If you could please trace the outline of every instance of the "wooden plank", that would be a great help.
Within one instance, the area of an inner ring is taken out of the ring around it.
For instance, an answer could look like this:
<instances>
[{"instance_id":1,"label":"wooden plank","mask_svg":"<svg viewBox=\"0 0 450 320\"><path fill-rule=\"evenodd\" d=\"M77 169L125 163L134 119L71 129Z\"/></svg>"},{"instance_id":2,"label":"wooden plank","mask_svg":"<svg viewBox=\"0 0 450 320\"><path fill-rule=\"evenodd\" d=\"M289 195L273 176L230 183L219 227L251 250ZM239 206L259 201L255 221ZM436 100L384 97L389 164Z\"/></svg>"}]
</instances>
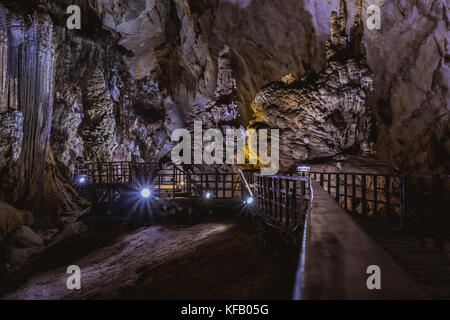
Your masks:
<instances>
[{"instance_id":1,"label":"wooden plank","mask_svg":"<svg viewBox=\"0 0 450 320\"><path fill-rule=\"evenodd\" d=\"M307 299L424 299L429 298L406 274L392 259L330 196L318 183L313 182L314 197L308 219L307 232L305 239L305 265L302 273L299 267L298 278L304 280L297 283L304 283L300 291L300 298ZM368 290L367 285L367 268L372 265L378 265L381 269L381 290Z\"/></svg>"}]
</instances>

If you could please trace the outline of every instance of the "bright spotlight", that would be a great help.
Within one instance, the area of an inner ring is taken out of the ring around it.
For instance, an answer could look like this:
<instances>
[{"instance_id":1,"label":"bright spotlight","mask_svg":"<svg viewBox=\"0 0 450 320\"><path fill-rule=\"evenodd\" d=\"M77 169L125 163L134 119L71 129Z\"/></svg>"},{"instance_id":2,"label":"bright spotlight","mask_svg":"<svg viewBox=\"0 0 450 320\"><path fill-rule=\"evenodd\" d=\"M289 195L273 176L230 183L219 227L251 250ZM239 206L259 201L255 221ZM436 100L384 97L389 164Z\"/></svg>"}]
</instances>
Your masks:
<instances>
[{"instance_id":1,"label":"bright spotlight","mask_svg":"<svg viewBox=\"0 0 450 320\"><path fill-rule=\"evenodd\" d=\"M205 194L205 198L208 199L212 198L211 197L211 193L209 192L208 192Z\"/></svg>"},{"instance_id":2,"label":"bright spotlight","mask_svg":"<svg viewBox=\"0 0 450 320\"><path fill-rule=\"evenodd\" d=\"M141 195L141 197L145 198L149 198L151 196L151 192L150 189L146 188L145 188L143 189L142 189L140 193Z\"/></svg>"},{"instance_id":3,"label":"bright spotlight","mask_svg":"<svg viewBox=\"0 0 450 320\"><path fill-rule=\"evenodd\" d=\"M82 184L86 182L86 178L82 176L83 177L79 177L78 180L79 183Z\"/></svg>"},{"instance_id":4,"label":"bright spotlight","mask_svg":"<svg viewBox=\"0 0 450 320\"><path fill-rule=\"evenodd\" d=\"M251 204L254 202L254 198L253 197L249 197L246 202L246 203L250 205Z\"/></svg>"}]
</instances>

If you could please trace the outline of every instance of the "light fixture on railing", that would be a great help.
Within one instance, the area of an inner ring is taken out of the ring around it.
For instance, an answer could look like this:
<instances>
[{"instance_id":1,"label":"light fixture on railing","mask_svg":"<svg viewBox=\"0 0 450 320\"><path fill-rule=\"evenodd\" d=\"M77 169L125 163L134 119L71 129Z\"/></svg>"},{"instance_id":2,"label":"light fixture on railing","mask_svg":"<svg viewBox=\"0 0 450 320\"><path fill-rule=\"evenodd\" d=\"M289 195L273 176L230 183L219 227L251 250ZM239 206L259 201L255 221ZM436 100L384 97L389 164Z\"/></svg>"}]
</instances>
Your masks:
<instances>
[{"instance_id":1,"label":"light fixture on railing","mask_svg":"<svg viewBox=\"0 0 450 320\"><path fill-rule=\"evenodd\" d=\"M142 190L141 188L140 194L142 198L148 199L151 195L151 190L148 188L143 188Z\"/></svg>"},{"instance_id":2,"label":"light fixture on railing","mask_svg":"<svg viewBox=\"0 0 450 320\"><path fill-rule=\"evenodd\" d=\"M253 197L249 197L246 201L246 204L250 205L254 202L254 198Z\"/></svg>"},{"instance_id":3,"label":"light fixture on railing","mask_svg":"<svg viewBox=\"0 0 450 320\"><path fill-rule=\"evenodd\" d=\"M77 180L79 184L84 184L87 180L85 176L79 176Z\"/></svg>"},{"instance_id":4,"label":"light fixture on railing","mask_svg":"<svg viewBox=\"0 0 450 320\"><path fill-rule=\"evenodd\" d=\"M311 168L307 166L300 166L297 168L298 172L310 172L311 170Z\"/></svg>"},{"instance_id":5,"label":"light fixture on railing","mask_svg":"<svg viewBox=\"0 0 450 320\"><path fill-rule=\"evenodd\" d=\"M212 198L211 197L211 193L209 192L208 192L205 194L205 198L208 199Z\"/></svg>"}]
</instances>

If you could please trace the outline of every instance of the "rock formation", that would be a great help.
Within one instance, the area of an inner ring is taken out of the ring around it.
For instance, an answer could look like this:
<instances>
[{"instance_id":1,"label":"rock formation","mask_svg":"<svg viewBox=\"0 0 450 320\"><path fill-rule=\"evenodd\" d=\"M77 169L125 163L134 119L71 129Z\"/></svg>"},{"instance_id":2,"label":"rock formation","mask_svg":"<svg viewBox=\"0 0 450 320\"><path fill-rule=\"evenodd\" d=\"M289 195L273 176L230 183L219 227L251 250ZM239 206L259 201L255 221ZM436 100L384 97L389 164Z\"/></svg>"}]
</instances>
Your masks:
<instances>
[{"instance_id":1,"label":"rock formation","mask_svg":"<svg viewBox=\"0 0 450 320\"><path fill-rule=\"evenodd\" d=\"M239 113L236 99L237 97L237 91L236 80L234 79L232 67L232 53L226 44L221 52L220 50L218 61L218 66L217 85L215 93L215 99L205 104L206 105L197 104L193 106L188 117L187 123L188 127L192 126L194 121L202 121L205 129L225 129L231 127L236 127L238 123Z\"/></svg>"},{"instance_id":2,"label":"rock formation","mask_svg":"<svg viewBox=\"0 0 450 320\"><path fill-rule=\"evenodd\" d=\"M17 110L9 110L11 111L1 112L0 115L0 171L5 168L9 168L14 162L18 160L22 150L23 134L23 116L21 112Z\"/></svg>"},{"instance_id":3,"label":"rock formation","mask_svg":"<svg viewBox=\"0 0 450 320\"><path fill-rule=\"evenodd\" d=\"M232 52L226 44L223 49L219 52L218 65L217 84L215 94L215 98L205 103L204 102L193 105L192 109L187 115L185 124L193 137L194 131L194 122L202 122L202 130L214 129L220 131L225 138L228 129L234 129L239 127L239 112L236 100L237 87L232 68ZM224 172L231 170L231 166L225 164L225 157L222 165L206 166L201 166L199 170L204 171L211 171L218 170ZM203 149L198 151L202 152L213 143L207 141L203 143ZM224 141L223 150L226 151L226 139L222 140ZM195 145L193 145L193 153L195 149Z\"/></svg>"},{"instance_id":4,"label":"rock formation","mask_svg":"<svg viewBox=\"0 0 450 320\"><path fill-rule=\"evenodd\" d=\"M23 225L32 226L34 222L33 216L31 212L19 210L12 206L4 202L0 202L0 226L1 232L4 236L15 230L19 227Z\"/></svg>"},{"instance_id":5,"label":"rock formation","mask_svg":"<svg viewBox=\"0 0 450 320\"><path fill-rule=\"evenodd\" d=\"M85 146L85 157L88 162L111 162L114 151L118 145L116 135L116 124L114 108L109 91L107 90L102 71L97 68L87 82L86 93L86 104L84 109L85 117L81 131Z\"/></svg>"},{"instance_id":6,"label":"rock formation","mask_svg":"<svg viewBox=\"0 0 450 320\"><path fill-rule=\"evenodd\" d=\"M77 161L136 161L159 162L170 150L170 133L168 128L174 120L167 117L176 107L165 91L159 89L158 80L151 76L138 80L131 76L123 59L121 50L117 47L114 35L104 30L93 10L88 6L83 7L86 13L82 30L78 33L67 30L65 23L65 10L70 1L55 2L47 1L24 3L17 1L4 6L0 4L0 74L1 160L2 170L0 174L1 187L0 198L14 204L19 203L25 207L39 207L43 215L62 218L77 217L79 199L75 191L67 182L72 180Z\"/></svg>"},{"instance_id":7,"label":"rock formation","mask_svg":"<svg viewBox=\"0 0 450 320\"><path fill-rule=\"evenodd\" d=\"M280 159L283 167L290 167L304 161L333 157L351 151L361 151L370 152L371 134L374 119L369 105L367 97L373 90L373 75L368 66L362 63L364 59L364 51L359 50L363 32L361 20L358 15L350 38L345 34L347 12L345 2L341 1L340 16L336 12L332 12L331 31L330 38L327 42L327 63L324 69L317 74L308 72L300 81L280 81L269 84L261 89L252 104L255 119L250 123L252 127L268 127L280 129Z\"/></svg>"},{"instance_id":8,"label":"rock formation","mask_svg":"<svg viewBox=\"0 0 450 320\"><path fill-rule=\"evenodd\" d=\"M84 142L80 135L79 128L83 120L83 104L81 90L78 86L68 83L63 83L55 94L55 104L54 104L51 134L52 138L51 145L52 150L57 157L58 161L68 168L73 172L76 167L77 159L83 158Z\"/></svg>"},{"instance_id":9,"label":"rock formation","mask_svg":"<svg viewBox=\"0 0 450 320\"><path fill-rule=\"evenodd\" d=\"M263 85L292 73L297 80L307 70L320 71L326 61L326 41L330 36L330 15L333 10L339 12L339 1L293 0L261 1L225 1L179 0L168 3L164 0L154 0L145 2L138 0L103 0L95 2L96 9L105 26L121 35L120 43L134 54L127 59L132 70L138 70L140 78L152 71L164 73L168 70L180 70L169 74L178 75L172 78L173 98L185 112L198 101L207 101L214 93L216 72L214 63L225 42L234 54L235 66L235 77L239 85L237 101L241 117L246 124L251 118L250 103ZM381 158L399 162L404 170L428 172L446 172L445 155L440 150L448 141L447 135L440 134L439 128L447 123L444 114L448 113L448 93L445 78L448 73L448 0L420 0L366 0L358 6L358 1L346 1L349 18L360 12L359 18L365 24L368 17L367 6L378 5L381 9L381 30L366 30L362 43L366 48L368 65L375 75L374 92L369 101L377 121L377 153ZM422 113L425 125L411 130L417 113ZM428 96L434 94L441 102L440 107L427 105ZM355 24L350 20L346 26L348 32ZM343 15L336 15L340 20L347 21ZM405 123L411 122L410 126L405 130ZM351 48L359 48L355 41ZM436 92L433 87L440 87ZM353 33L358 33L354 27Z\"/></svg>"},{"instance_id":10,"label":"rock formation","mask_svg":"<svg viewBox=\"0 0 450 320\"><path fill-rule=\"evenodd\" d=\"M166 161L171 148L170 135L174 129L187 126L191 122L186 115L193 114L203 121L205 128L234 126L241 121L246 125L251 118L250 104L261 86L291 73L290 77L284 77L278 93L288 90L291 102L278 106L291 111L279 114L291 118L293 92L301 92L314 105L334 104L328 109L339 112L314 111L326 119L319 126L326 131L297 137L297 126L292 119L284 121L286 140L312 141L320 147L313 152L297 141L296 160L325 157L355 148L367 153L371 151L371 140L366 138L368 124L356 110L360 107L368 111L365 83L367 72L361 66L366 63L375 74L374 91L368 102L376 117L377 153L380 158L397 161L403 171L428 172L447 172L449 164L448 93L448 3L443 1L384 0L381 6L382 30L366 30L363 39L361 28L367 17L366 6L381 3L377 0L346 2L340 1L286 0L272 1L254 0L250 1L156 0L105 0L95 1L13 0L0 5L0 112L4 120L17 110L23 114L23 133L22 150L16 161L18 140L2 145L2 165L9 163L0 173L0 198L27 208L41 208L44 215L61 215L52 211L62 202L67 212L77 210L76 195L67 182L73 180L73 170L79 159L95 159L90 150L97 140L106 144L97 148L114 161L134 160L151 162ZM92 81L93 69L104 78L99 83L109 111L106 125L111 135L100 139L95 126L87 132L90 111L88 80ZM66 7L74 2L82 7L82 30L71 31L66 28ZM352 105L356 108L348 114L356 118L356 128L345 131L349 119L336 116L343 108L334 105ZM329 134L337 134L341 140L339 144L327 142ZM314 113L302 112L304 124L309 125ZM307 70L317 71L316 75L301 77ZM346 99L357 96L358 103L349 103ZM350 16L357 16L354 23L346 18ZM336 11L330 24L329 20L331 11ZM229 81L232 70L235 82ZM328 60L328 66L319 73ZM364 57L363 44L367 52Z\"/></svg>"},{"instance_id":11,"label":"rock formation","mask_svg":"<svg viewBox=\"0 0 450 320\"><path fill-rule=\"evenodd\" d=\"M0 100L2 104L0 110L19 110L23 115L23 134L22 149L27 152L21 152L19 157L7 174L9 178L2 183L2 189L9 189L12 200L16 201L26 193L28 200L35 196L42 181L42 172L44 171L50 138L50 131L54 93L56 52L56 47L52 19L46 14L36 12L25 18L21 15L10 12L0 5L0 39L1 67ZM22 118L17 116L17 127L21 126Z\"/></svg>"}]
</instances>

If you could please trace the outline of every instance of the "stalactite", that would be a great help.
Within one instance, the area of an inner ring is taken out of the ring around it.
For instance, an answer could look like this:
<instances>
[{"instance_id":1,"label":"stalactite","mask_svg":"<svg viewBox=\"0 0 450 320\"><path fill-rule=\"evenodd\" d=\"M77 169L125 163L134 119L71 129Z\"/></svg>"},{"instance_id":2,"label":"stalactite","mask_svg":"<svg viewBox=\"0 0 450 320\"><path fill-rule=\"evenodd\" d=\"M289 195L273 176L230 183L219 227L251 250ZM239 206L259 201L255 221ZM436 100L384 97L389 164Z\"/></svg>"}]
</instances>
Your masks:
<instances>
[{"instance_id":1,"label":"stalactite","mask_svg":"<svg viewBox=\"0 0 450 320\"><path fill-rule=\"evenodd\" d=\"M8 40L7 33L8 31L6 23L6 18L5 9L0 6L0 112L4 112L8 110L9 91L8 76Z\"/></svg>"},{"instance_id":2,"label":"stalactite","mask_svg":"<svg viewBox=\"0 0 450 320\"><path fill-rule=\"evenodd\" d=\"M350 37L350 43L351 41L350 50L352 55L358 60L365 59L365 49L362 44L362 40L364 33L364 28L362 18L362 10L363 4L362 0L358 0L358 11L354 23L353 27L351 28Z\"/></svg>"},{"instance_id":3,"label":"stalactite","mask_svg":"<svg viewBox=\"0 0 450 320\"><path fill-rule=\"evenodd\" d=\"M345 33L346 32L347 20L348 19L347 12L347 8L345 0L341 0L340 3L340 12L339 16L340 30L341 33Z\"/></svg>"},{"instance_id":4,"label":"stalactite","mask_svg":"<svg viewBox=\"0 0 450 320\"><path fill-rule=\"evenodd\" d=\"M10 181L2 186L8 188L12 198L12 202L23 200L24 195L29 201L35 196L39 189L46 161L49 142L54 95L55 53L56 46L54 37L53 24L48 15L35 13L30 17L24 18L1 8L1 34L5 35L4 31L6 26L6 40L2 37L0 54L2 58L1 73L1 98L3 103L8 102L0 108L7 109L19 109L24 115L24 130L23 149L27 152L22 152L18 160L9 172ZM28 24L25 20L32 21Z\"/></svg>"}]
</instances>

